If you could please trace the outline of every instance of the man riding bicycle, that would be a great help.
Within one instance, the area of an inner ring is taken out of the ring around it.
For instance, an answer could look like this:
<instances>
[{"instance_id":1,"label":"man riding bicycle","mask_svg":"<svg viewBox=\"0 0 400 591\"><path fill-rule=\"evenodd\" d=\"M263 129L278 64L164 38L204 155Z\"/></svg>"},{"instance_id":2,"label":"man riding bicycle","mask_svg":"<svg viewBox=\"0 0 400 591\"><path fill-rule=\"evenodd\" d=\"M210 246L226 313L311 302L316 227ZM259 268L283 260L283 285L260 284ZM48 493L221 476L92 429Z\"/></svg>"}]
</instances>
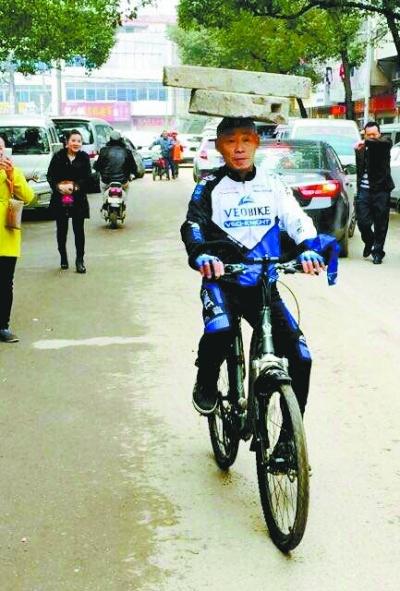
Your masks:
<instances>
[{"instance_id":1,"label":"man riding bicycle","mask_svg":"<svg viewBox=\"0 0 400 591\"><path fill-rule=\"evenodd\" d=\"M200 271L202 278L201 296L205 329L199 344L197 361L198 371L196 384L193 393L193 405L201 415L210 415L215 411L217 403L217 384L220 366L228 351L232 338L232 318L242 316L254 327L263 302L260 281L262 270L260 265L251 265L235 280L224 278L224 263L237 262L240 255L245 263L245 257L280 256L279 231L284 229L297 245L296 253L305 273L317 274L325 268L324 260L313 248L317 232L311 219L303 211L290 190L277 175L263 172L262 168L256 168L254 164L255 153L260 141L253 121L248 118L223 118L217 128L216 146L226 164L196 186L189 204L186 220L180 230L189 258L189 266ZM281 299L276 286L276 277L272 277L272 329L276 354L287 358L293 387L303 414L307 400L311 367L311 357L303 334Z\"/></svg>"}]
</instances>

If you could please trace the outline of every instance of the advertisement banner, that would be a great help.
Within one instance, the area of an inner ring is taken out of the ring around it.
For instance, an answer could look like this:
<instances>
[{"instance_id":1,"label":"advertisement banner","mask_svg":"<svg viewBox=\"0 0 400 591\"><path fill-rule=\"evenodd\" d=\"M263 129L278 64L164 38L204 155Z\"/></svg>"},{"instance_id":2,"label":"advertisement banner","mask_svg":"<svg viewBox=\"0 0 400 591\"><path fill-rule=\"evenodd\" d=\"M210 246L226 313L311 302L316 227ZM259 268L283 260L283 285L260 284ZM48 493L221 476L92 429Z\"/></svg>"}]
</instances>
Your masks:
<instances>
[{"instance_id":1,"label":"advertisement banner","mask_svg":"<svg viewBox=\"0 0 400 591\"><path fill-rule=\"evenodd\" d=\"M115 122L130 121L131 117L131 110L129 102L113 101L106 102L74 101L69 101L62 104L62 114L66 116L71 115L79 115L99 118L111 122Z\"/></svg>"}]
</instances>

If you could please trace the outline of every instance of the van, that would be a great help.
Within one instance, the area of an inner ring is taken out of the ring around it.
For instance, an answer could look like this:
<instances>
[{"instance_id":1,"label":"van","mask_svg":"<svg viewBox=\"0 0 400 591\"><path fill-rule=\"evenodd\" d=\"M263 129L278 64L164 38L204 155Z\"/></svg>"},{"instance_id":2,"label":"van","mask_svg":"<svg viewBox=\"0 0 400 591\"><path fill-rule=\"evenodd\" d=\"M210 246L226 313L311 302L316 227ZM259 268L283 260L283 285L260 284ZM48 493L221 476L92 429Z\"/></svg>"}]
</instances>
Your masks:
<instances>
[{"instance_id":1,"label":"van","mask_svg":"<svg viewBox=\"0 0 400 591\"><path fill-rule=\"evenodd\" d=\"M343 166L351 164L355 166L355 153L354 148L356 143L361 140L361 135L359 130L355 121L338 119L308 118L291 120L288 125L278 125L276 132L276 137L282 139L286 138L295 139L311 139L328 142L333 147Z\"/></svg>"},{"instance_id":2,"label":"van","mask_svg":"<svg viewBox=\"0 0 400 591\"><path fill-rule=\"evenodd\" d=\"M393 145L400 143L400 122L396 123L386 124L380 124L380 129L382 136L386 137L390 139L391 139Z\"/></svg>"},{"instance_id":3,"label":"van","mask_svg":"<svg viewBox=\"0 0 400 591\"><path fill-rule=\"evenodd\" d=\"M51 195L51 189L47 179L47 171L52 155L63 147L58 137L57 131L52 120L44 116L36 115L11 115L5 114L0 116L0 136L4 139L7 151L11 152L11 157L16 167L20 168L34 191L36 198L27 208L42 208L49 206Z\"/></svg>"},{"instance_id":4,"label":"van","mask_svg":"<svg viewBox=\"0 0 400 591\"><path fill-rule=\"evenodd\" d=\"M77 130L81 133L83 141L82 149L87 152L90 158L92 170L92 188L95 192L100 190L99 178L99 174L93 167L101 148L104 147L109 140L111 131L114 129L106 120L90 117L70 114L65 116L51 116L56 127L61 141L65 141L65 137L66 133L73 129Z\"/></svg>"}]
</instances>

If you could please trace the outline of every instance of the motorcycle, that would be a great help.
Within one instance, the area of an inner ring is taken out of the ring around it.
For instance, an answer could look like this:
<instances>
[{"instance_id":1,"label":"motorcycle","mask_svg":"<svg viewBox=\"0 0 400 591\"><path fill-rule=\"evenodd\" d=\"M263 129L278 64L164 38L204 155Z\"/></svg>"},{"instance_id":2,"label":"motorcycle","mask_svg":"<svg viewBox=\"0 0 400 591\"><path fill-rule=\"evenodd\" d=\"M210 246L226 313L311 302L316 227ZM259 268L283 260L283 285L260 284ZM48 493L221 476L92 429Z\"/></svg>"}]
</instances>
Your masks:
<instances>
[{"instance_id":1,"label":"motorcycle","mask_svg":"<svg viewBox=\"0 0 400 591\"><path fill-rule=\"evenodd\" d=\"M105 220L109 224L111 228L116 228L119 221L121 224L125 222L126 213L125 190L123 185L119 182L111 182L105 189L103 196L103 204L101 212Z\"/></svg>"}]
</instances>

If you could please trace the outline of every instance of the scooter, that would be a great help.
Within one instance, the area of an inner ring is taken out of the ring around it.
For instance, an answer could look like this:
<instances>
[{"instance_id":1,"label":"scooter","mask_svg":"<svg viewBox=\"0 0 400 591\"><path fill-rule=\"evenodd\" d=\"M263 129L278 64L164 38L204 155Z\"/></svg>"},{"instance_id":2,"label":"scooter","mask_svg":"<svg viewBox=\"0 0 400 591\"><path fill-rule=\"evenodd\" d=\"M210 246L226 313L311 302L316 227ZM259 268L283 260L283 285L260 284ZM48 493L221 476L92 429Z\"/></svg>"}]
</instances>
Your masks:
<instances>
[{"instance_id":1,"label":"scooter","mask_svg":"<svg viewBox=\"0 0 400 591\"><path fill-rule=\"evenodd\" d=\"M106 188L103 194L103 205L101 209L101 213L105 220L109 224L111 228L116 228L119 221L121 224L125 222L126 213L125 190L123 186L120 182L111 182Z\"/></svg>"}]
</instances>

